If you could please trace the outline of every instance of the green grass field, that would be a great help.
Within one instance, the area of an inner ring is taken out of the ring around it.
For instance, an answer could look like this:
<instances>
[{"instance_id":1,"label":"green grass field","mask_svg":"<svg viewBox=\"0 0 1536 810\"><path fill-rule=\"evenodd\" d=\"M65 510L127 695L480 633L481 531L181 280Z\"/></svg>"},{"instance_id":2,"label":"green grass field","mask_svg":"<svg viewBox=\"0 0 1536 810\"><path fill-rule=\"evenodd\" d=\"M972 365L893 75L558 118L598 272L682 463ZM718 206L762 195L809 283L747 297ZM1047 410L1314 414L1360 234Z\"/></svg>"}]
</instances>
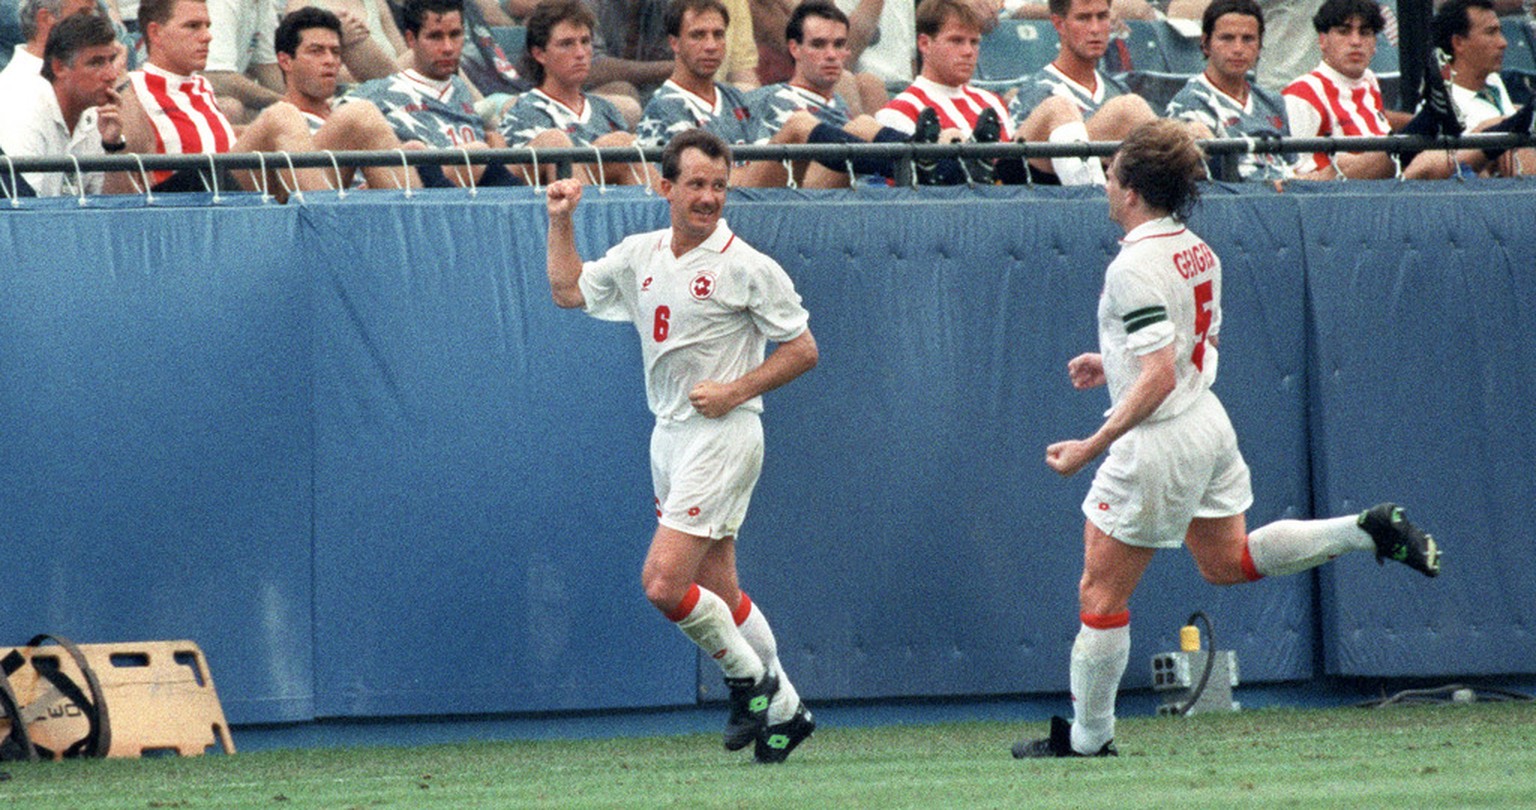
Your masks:
<instances>
[{"instance_id":1,"label":"green grass field","mask_svg":"<svg viewBox=\"0 0 1536 810\"><path fill-rule=\"evenodd\" d=\"M12 779L0 783L0 805L51 808L656 807L900 808L905 807L1226 807L1239 806L1350 807L1536 807L1536 702L1381 708L1375 709L1262 710L1215 716L1122 719L1118 731L1119 759L1014 762L1006 751L1023 724L979 723L822 729L783 766L754 766L748 754L726 754L714 735L571 741L494 742L402 748L305 749L195 758L4 764Z\"/></svg>"}]
</instances>

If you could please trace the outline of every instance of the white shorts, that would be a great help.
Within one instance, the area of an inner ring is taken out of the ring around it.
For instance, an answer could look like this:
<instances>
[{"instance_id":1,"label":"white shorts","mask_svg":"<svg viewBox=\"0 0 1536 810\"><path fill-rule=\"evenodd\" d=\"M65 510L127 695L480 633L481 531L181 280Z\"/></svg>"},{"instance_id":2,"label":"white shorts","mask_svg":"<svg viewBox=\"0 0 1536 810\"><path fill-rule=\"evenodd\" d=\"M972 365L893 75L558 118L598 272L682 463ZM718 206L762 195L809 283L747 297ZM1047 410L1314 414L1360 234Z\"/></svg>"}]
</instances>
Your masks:
<instances>
[{"instance_id":1,"label":"white shorts","mask_svg":"<svg viewBox=\"0 0 1536 810\"><path fill-rule=\"evenodd\" d=\"M756 413L739 408L716 420L697 416L678 422L657 422L651 438L651 460L657 519L660 524L688 534L719 539L736 535L747 513L750 498L761 471L764 445L760 416Z\"/></svg>"},{"instance_id":2,"label":"white shorts","mask_svg":"<svg viewBox=\"0 0 1536 810\"><path fill-rule=\"evenodd\" d=\"M1169 548L1181 546L1192 518L1227 517L1244 513L1253 502L1249 470L1238 449L1235 433L1225 410L1215 395L1207 391L1185 412L1170 419L1138 425L1114 443L1096 474L1082 507L1086 518L1106 534L1130 546Z\"/></svg>"}]
</instances>

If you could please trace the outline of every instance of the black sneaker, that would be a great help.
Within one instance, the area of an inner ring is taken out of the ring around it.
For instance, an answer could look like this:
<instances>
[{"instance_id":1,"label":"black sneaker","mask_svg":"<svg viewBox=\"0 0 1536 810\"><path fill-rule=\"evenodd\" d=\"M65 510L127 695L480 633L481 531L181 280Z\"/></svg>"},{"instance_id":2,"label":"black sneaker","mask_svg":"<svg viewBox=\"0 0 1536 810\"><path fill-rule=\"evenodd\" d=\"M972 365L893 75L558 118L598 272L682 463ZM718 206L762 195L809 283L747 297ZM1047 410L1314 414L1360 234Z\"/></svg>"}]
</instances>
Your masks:
<instances>
[{"instance_id":1,"label":"black sneaker","mask_svg":"<svg viewBox=\"0 0 1536 810\"><path fill-rule=\"evenodd\" d=\"M937 143L942 131L942 127L936 111L926 107L919 113L916 123L916 128L911 142L915 144L930 144ZM937 181L938 161L931 158L923 159L913 159L917 182L922 185L934 185Z\"/></svg>"},{"instance_id":2,"label":"black sneaker","mask_svg":"<svg viewBox=\"0 0 1536 810\"><path fill-rule=\"evenodd\" d=\"M1402 509L1395 504L1383 503L1362 512L1356 523L1371 536L1375 544L1378 563L1383 565L1385 559L1390 558L1399 562L1430 577L1438 576L1440 568L1440 552L1433 538L1405 519Z\"/></svg>"},{"instance_id":3,"label":"black sneaker","mask_svg":"<svg viewBox=\"0 0 1536 810\"><path fill-rule=\"evenodd\" d=\"M1458 136L1463 133L1465 128L1460 116L1450 97L1447 87L1437 64L1432 64L1426 67L1423 95L1424 108L1431 113L1439 135Z\"/></svg>"},{"instance_id":4,"label":"black sneaker","mask_svg":"<svg viewBox=\"0 0 1536 810\"><path fill-rule=\"evenodd\" d=\"M1014 759L1037 758L1093 757L1118 757L1118 752L1111 741L1107 742L1094 754L1081 754L1073 749L1071 743L1071 723L1060 716L1052 716L1050 724L1050 733L1047 738L1034 740L1022 739L1013 745L1011 751Z\"/></svg>"},{"instance_id":5,"label":"black sneaker","mask_svg":"<svg viewBox=\"0 0 1536 810\"><path fill-rule=\"evenodd\" d=\"M972 143L997 143L1001 136L1002 128L1000 118L994 109L987 108L979 114L972 133ZM994 183L994 159L968 158L963 163L972 181L977 184L990 185Z\"/></svg>"},{"instance_id":6,"label":"black sneaker","mask_svg":"<svg viewBox=\"0 0 1536 810\"><path fill-rule=\"evenodd\" d=\"M729 703L730 713L723 735L724 746L727 750L734 751L742 749L758 737L760 731L765 727L767 710L773 696L778 690L778 678L767 672L760 681L754 683L747 679L725 679L730 691Z\"/></svg>"},{"instance_id":7,"label":"black sneaker","mask_svg":"<svg viewBox=\"0 0 1536 810\"><path fill-rule=\"evenodd\" d=\"M756 763L773 764L784 762L795 748L814 732L816 726L813 716L802 702L792 717L784 722L766 726L761 734L757 739L754 753Z\"/></svg>"}]
</instances>

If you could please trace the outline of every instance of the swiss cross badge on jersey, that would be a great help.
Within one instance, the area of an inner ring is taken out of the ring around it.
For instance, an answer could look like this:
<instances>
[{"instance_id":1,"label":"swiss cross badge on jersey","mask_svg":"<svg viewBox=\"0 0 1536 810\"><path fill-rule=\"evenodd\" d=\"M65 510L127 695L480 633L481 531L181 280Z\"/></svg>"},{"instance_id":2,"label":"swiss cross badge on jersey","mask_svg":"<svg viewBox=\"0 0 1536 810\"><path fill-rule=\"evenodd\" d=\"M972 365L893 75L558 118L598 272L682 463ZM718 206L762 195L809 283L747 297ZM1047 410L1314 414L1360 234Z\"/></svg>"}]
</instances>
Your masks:
<instances>
[{"instance_id":1,"label":"swiss cross badge on jersey","mask_svg":"<svg viewBox=\"0 0 1536 810\"><path fill-rule=\"evenodd\" d=\"M711 297L716 287L715 277L714 273L704 272L696 276L690 284L690 291L693 298L702 301Z\"/></svg>"}]
</instances>

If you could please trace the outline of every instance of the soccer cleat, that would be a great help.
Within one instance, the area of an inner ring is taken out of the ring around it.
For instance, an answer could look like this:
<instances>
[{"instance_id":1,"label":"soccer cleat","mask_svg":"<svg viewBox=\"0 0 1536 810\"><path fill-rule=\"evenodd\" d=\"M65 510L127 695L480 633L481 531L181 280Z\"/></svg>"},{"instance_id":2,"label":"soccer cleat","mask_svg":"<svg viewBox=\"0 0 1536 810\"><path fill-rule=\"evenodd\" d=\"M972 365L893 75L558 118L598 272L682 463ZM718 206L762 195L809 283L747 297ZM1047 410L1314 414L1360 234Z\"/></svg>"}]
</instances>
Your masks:
<instances>
[{"instance_id":1,"label":"soccer cleat","mask_svg":"<svg viewBox=\"0 0 1536 810\"><path fill-rule=\"evenodd\" d=\"M1431 65L1426 68L1423 100L1424 108L1429 111L1437 129L1439 135L1456 136L1462 134L1465 128L1458 111L1452 101L1445 82L1437 65Z\"/></svg>"},{"instance_id":2,"label":"soccer cleat","mask_svg":"<svg viewBox=\"0 0 1536 810\"><path fill-rule=\"evenodd\" d=\"M925 107L918 115L912 143L917 144L932 144L938 142L942 129L937 113L934 109ZM932 185L937 184L938 162L931 158L926 159L914 159L914 166L917 182L922 185Z\"/></svg>"},{"instance_id":3,"label":"soccer cleat","mask_svg":"<svg viewBox=\"0 0 1536 810\"><path fill-rule=\"evenodd\" d=\"M1118 752L1111 741L1107 742L1094 754L1082 754L1073 749L1071 743L1071 723L1060 716L1052 716L1050 724L1050 732L1047 738L1031 740L1022 739L1013 745L1011 751L1014 759L1039 758L1093 757L1118 757Z\"/></svg>"},{"instance_id":4,"label":"soccer cleat","mask_svg":"<svg viewBox=\"0 0 1536 810\"><path fill-rule=\"evenodd\" d=\"M1440 568L1440 552L1432 536L1417 527L1406 519L1401 508L1393 503L1382 503L1362 512L1356 523L1372 537L1376 550L1377 562L1382 565L1387 558L1395 560L1430 577L1438 576Z\"/></svg>"},{"instance_id":5,"label":"soccer cleat","mask_svg":"<svg viewBox=\"0 0 1536 810\"><path fill-rule=\"evenodd\" d=\"M727 678L726 683L730 691L729 703L730 713L723 735L725 749L732 751L740 750L756 739L765 726L767 710L774 694L778 691L778 677L766 672L762 679L755 683L746 678L738 679Z\"/></svg>"},{"instance_id":6,"label":"soccer cleat","mask_svg":"<svg viewBox=\"0 0 1536 810\"><path fill-rule=\"evenodd\" d=\"M995 143L1000 139L1002 131L1001 121L995 110L988 107L979 114L972 132L972 142L977 143ZM973 182L982 185L992 185L994 178L994 159L971 158L965 160L964 164Z\"/></svg>"},{"instance_id":7,"label":"soccer cleat","mask_svg":"<svg viewBox=\"0 0 1536 810\"><path fill-rule=\"evenodd\" d=\"M766 726L756 741L754 756L756 763L773 764L784 762L795 748L814 732L816 726L813 716L802 702L789 720L779 723Z\"/></svg>"}]
</instances>

